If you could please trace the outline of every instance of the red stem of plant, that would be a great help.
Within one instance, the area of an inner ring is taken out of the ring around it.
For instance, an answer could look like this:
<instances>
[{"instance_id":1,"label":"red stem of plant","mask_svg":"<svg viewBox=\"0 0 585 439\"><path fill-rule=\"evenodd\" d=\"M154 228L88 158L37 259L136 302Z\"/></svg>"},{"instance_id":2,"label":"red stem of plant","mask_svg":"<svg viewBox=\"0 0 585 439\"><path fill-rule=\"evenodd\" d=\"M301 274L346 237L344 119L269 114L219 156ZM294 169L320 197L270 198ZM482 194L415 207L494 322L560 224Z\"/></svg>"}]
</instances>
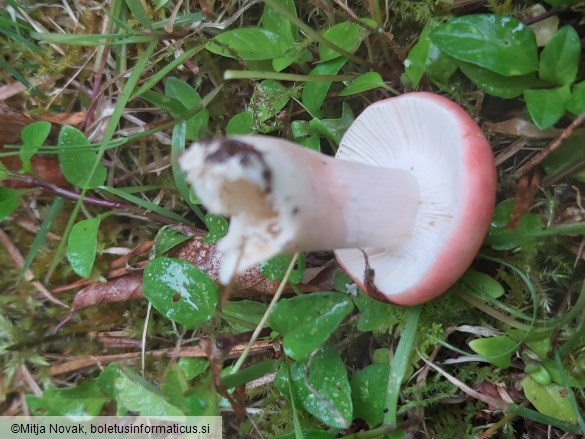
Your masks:
<instances>
[{"instance_id":1,"label":"red stem of plant","mask_svg":"<svg viewBox=\"0 0 585 439\"><path fill-rule=\"evenodd\" d=\"M38 187L69 199L77 200L81 197L78 192L62 188L53 184L28 175L11 174L9 179L23 182L29 185ZM90 204L115 209L129 209L134 207L133 205L123 202L107 200L97 198L89 196L85 196L84 201Z\"/></svg>"}]
</instances>

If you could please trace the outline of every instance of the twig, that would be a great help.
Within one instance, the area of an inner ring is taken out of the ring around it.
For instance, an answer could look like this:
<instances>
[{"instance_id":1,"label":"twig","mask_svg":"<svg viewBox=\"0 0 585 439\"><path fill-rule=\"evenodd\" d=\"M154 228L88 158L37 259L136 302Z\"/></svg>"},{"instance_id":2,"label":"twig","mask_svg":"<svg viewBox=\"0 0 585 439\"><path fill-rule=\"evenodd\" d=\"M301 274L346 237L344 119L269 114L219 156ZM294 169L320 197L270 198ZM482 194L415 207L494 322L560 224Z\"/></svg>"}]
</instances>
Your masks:
<instances>
[{"instance_id":1,"label":"twig","mask_svg":"<svg viewBox=\"0 0 585 439\"><path fill-rule=\"evenodd\" d=\"M78 192L62 188L56 185L36 178L29 175L23 175L10 173L9 178L11 180L20 181L32 186L38 187L69 199L78 200L80 197L80 193ZM113 209L134 209L136 206L123 202L106 200L88 196L84 196L84 201L90 204Z\"/></svg>"},{"instance_id":2,"label":"twig","mask_svg":"<svg viewBox=\"0 0 585 439\"><path fill-rule=\"evenodd\" d=\"M430 367L440 374L466 394L471 397L478 400L483 402L491 406L501 410L508 408L508 404L502 400L483 394L473 389L435 365L431 362L427 360L419 353L420 358Z\"/></svg>"},{"instance_id":3,"label":"twig","mask_svg":"<svg viewBox=\"0 0 585 439\"><path fill-rule=\"evenodd\" d=\"M72 372L95 365L108 364L117 361L126 361L139 359L142 354L142 351L128 353L77 358L63 363L51 366L49 370L52 376L60 375ZM207 357L206 351L198 346L190 346L181 348L177 356L176 348L162 349L147 351L146 355L157 357L195 357L202 358ZM272 349L273 342L270 340L261 340L256 342L249 353L261 353ZM245 343L241 343L233 348L227 356L229 358L234 358L240 355L245 348ZM56 358L50 354L45 356Z\"/></svg>"},{"instance_id":4,"label":"twig","mask_svg":"<svg viewBox=\"0 0 585 439\"><path fill-rule=\"evenodd\" d=\"M519 152L527 144L527 140L524 138L520 138L512 143L499 153L495 156L495 162L496 166L499 166L507 160Z\"/></svg>"},{"instance_id":5,"label":"twig","mask_svg":"<svg viewBox=\"0 0 585 439\"><path fill-rule=\"evenodd\" d=\"M516 178L520 178L528 173L545 159L562 144L563 141L570 137L575 129L585 121L585 111L583 111L577 118L554 139L551 143L522 166L515 171L514 175Z\"/></svg>"}]
</instances>

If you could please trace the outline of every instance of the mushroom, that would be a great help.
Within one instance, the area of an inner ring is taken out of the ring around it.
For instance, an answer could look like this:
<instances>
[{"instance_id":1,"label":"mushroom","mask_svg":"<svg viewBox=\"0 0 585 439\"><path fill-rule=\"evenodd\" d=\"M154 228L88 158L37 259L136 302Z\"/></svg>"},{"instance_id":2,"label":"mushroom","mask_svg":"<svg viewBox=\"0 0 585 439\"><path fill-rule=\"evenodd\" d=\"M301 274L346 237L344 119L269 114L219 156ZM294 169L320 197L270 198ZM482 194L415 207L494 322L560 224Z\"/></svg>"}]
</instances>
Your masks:
<instances>
[{"instance_id":1,"label":"mushroom","mask_svg":"<svg viewBox=\"0 0 585 439\"><path fill-rule=\"evenodd\" d=\"M494 208L496 188L496 171L490 147L480 128L458 105L439 95L422 92L382 100L367 107L343 136L336 158L320 154L279 138L254 135L228 137L194 143L180 159L180 164L204 204L211 212L232 217L229 231L217 247L226 254L218 279L226 285L234 274L278 254L320 250L334 250L339 263L355 282L369 294L381 300L402 305L412 305L425 302L445 292L471 264L486 234Z\"/></svg>"}]
</instances>

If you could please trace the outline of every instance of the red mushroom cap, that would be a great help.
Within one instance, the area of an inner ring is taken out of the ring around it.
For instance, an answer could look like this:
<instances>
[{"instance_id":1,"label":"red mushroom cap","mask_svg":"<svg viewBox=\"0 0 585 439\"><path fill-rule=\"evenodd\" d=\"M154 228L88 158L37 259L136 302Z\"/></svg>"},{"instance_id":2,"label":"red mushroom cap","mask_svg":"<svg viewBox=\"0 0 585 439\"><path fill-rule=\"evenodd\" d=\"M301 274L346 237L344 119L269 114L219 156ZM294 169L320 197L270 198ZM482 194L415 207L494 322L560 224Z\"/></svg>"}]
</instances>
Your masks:
<instances>
[{"instance_id":1,"label":"red mushroom cap","mask_svg":"<svg viewBox=\"0 0 585 439\"><path fill-rule=\"evenodd\" d=\"M416 175L421 195L420 208L410 241L391 247L335 250L336 256L340 264L359 286L378 299L401 305L416 305L430 300L440 295L453 285L471 264L484 240L494 210L497 180L495 164L490 146L481 129L463 109L448 99L432 93L421 92L402 95L374 103L365 109L344 135L337 156L341 159L361 162L384 167L405 169Z\"/></svg>"}]
</instances>

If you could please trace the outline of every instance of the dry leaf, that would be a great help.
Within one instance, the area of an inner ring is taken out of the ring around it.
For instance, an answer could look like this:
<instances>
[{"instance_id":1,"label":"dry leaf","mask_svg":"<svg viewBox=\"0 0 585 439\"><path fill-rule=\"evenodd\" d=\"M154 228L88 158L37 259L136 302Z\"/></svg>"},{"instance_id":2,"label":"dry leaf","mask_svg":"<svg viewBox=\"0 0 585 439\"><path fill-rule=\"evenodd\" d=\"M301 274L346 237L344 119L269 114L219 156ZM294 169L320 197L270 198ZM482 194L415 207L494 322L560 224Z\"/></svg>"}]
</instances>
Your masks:
<instances>
[{"instance_id":1,"label":"dry leaf","mask_svg":"<svg viewBox=\"0 0 585 439\"><path fill-rule=\"evenodd\" d=\"M143 298L142 283L142 271L137 270L121 276L111 279L105 283L97 282L87 286L76 293L70 312L75 312L91 306L107 303L114 303ZM214 280L217 281L223 253L219 252L215 244L205 244L202 237L196 237L175 251L170 256L188 261L203 271ZM262 274L257 265L236 276L233 285L232 297L243 297L253 295L273 295L281 282L267 280ZM329 264L323 267L312 269L310 274L303 280L307 283L299 285L299 289L304 292L308 292L331 289L332 278L335 271L339 269L335 264ZM65 291L68 287L61 287L59 291Z\"/></svg>"},{"instance_id":2,"label":"dry leaf","mask_svg":"<svg viewBox=\"0 0 585 439\"><path fill-rule=\"evenodd\" d=\"M489 122L484 122L482 126L483 129L496 133L508 135L517 136L534 139L553 138L559 134L561 130L550 128L542 131L533 124L520 118L512 118L505 121L493 123Z\"/></svg>"},{"instance_id":3,"label":"dry leaf","mask_svg":"<svg viewBox=\"0 0 585 439\"><path fill-rule=\"evenodd\" d=\"M71 308L72 312L78 311L85 308L103 303L112 303L121 302L129 300L143 298L142 285L142 271L137 271L104 283L100 282L96 282L81 290L75 295Z\"/></svg>"}]
</instances>

